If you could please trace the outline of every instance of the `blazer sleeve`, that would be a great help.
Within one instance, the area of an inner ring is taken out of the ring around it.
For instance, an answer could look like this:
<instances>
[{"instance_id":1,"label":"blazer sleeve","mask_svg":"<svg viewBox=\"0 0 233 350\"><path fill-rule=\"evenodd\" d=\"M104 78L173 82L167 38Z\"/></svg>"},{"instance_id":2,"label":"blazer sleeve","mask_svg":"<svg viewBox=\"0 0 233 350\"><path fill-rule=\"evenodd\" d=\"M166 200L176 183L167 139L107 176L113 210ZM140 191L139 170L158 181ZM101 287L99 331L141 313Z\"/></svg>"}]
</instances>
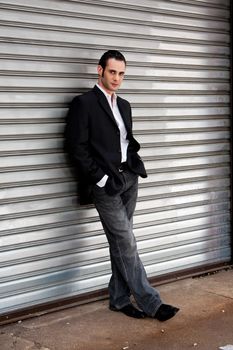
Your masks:
<instances>
[{"instance_id":1,"label":"blazer sleeve","mask_svg":"<svg viewBox=\"0 0 233 350\"><path fill-rule=\"evenodd\" d=\"M84 180L95 184L101 180L105 174L104 172L98 165L93 158L90 151L89 138L88 108L78 95L73 100L70 107L67 117L67 122L65 134L66 142L66 148L71 157L72 162L76 168L77 172L81 179L83 178Z\"/></svg>"}]
</instances>

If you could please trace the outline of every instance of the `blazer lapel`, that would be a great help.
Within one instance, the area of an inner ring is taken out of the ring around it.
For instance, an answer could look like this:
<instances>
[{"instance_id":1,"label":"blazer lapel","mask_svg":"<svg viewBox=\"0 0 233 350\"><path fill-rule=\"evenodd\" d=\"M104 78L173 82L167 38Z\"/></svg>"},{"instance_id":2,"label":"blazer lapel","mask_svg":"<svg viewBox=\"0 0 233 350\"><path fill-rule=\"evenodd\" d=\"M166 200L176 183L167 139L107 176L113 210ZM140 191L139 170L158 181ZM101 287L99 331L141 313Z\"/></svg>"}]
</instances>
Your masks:
<instances>
[{"instance_id":1,"label":"blazer lapel","mask_svg":"<svg viewBox=\"0 0 233 350\"><path fill-rule=\"evenodd\" d=\"M121 102L123 101L119 98L117 98L117 104L121 115L125 125L126 130L131 133L131 127L130 118L126 115L126 111L124 107L124 103Z\"/></svg>"},{"instance_id":2,"label":"blazer lapel","mask_svg":"<svg viewBox=\"0 0 233 350\"><path fill-rule=\"evenodd\" d=\"M101 106L104 110L109 116L117 127L118 127L115 119L111 109L107 100L105 96L100 89L96 86L93 89L97 96L100 104Z\"/></svg>"},{"instance_id":3,"label":"blazer lapel","mask_svg":"<svg viewBox=\"0 0 233 350\"><path fill-rule=\"evenodd\" d=\"M104 110L109 116L117 127L118 129L118 126L115 119L111 109L107 100L105 96L100 89L96 86L94 86L93 90L97 96L98 98L98 100L101 106ZM130 117L128 116L127 115L125 107L124 109L124 104L121 99L117 97L117 104L123 120L127 131L129 133L131 133L131 126Z\"/></svg>"}]
</instances>

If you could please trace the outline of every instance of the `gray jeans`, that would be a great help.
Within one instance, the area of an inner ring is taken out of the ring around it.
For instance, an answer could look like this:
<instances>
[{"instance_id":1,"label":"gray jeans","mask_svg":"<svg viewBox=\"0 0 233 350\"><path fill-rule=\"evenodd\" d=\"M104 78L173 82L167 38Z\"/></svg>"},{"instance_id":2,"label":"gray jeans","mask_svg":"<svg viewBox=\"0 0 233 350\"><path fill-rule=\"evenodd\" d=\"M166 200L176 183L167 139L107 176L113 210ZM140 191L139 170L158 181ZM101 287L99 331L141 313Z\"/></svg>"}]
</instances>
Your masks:
<instances>
[{"instance_id":1,"label":"gray jeans","mask_svg":"<svg viewBox=\"0 0 233 350\"><path fill-rule=\"evenodd\" d=\"M124 180L124 187L120 193L110 197L105 191L105 189L97 186L94 187L94 203L98 212L106 235L109 243L111 260L112 274L109 284L110 304L119 309L130 303L130 295L132 294L139 307L148 315L153 317L161 304L161 300L158 291L150 286L146 274L144 267L138 254L136 242L133 232L133 215L136 204L138 188L138 176L129 171L120 173Z\"/></svg>"}]
</instances>

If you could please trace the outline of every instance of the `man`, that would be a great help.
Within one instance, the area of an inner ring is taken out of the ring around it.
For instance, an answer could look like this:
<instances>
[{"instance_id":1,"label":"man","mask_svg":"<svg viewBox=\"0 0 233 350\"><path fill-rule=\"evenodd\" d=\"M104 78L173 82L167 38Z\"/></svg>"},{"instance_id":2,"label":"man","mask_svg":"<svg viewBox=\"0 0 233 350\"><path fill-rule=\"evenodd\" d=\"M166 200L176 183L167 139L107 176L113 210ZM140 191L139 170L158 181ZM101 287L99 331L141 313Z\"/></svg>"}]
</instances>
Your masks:
<instances>
[{"instance_id":1,"label":"man","mask_svg":"<svg viewBox=\"0 0 233 350\"><path fill-rule=\"evenodd\" d=\"M120 52L115 50L111 50L104 53L100 60L97 68L98 74L98 82L92 90L80 96L75 97L72 101L67 120L66 137L67 146L79 178L80 204L94 203L97 210L110 246L110 251L112 274L109 284L110 303L109 308L114 311L119 311L131 317L142 318L147 315L162 321L166 321L175 315L179 309L167 304L163 304L157 290L151 287L147 279L146 273L138 254L133 229L133 215L136 204L138 185L138 176L145 177L147 176L142 160L137 153L141 145L133 138L131 108L129 102L117 96L116 92L122 83L126 67L126 60ZM131 293L140 309L134 307L130 300Z\"/></svg>"}]
</instances>

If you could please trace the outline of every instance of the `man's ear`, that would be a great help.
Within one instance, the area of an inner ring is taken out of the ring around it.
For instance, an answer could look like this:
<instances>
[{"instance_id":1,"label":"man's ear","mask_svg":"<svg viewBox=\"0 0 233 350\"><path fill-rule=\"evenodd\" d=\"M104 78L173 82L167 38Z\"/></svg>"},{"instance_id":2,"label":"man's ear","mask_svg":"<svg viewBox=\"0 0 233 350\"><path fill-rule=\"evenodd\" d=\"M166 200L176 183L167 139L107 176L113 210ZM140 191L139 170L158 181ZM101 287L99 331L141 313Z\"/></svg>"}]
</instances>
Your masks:
<instances>
[{"instance_id":1,"label":"man's ear","mask_svg":"<svg viewBox=\"0 0 233 350\"><path fill-rule=\"evenodd\" d=\"M100 65L98 65L97 68L97 72L100 78L101 76L102 78L103 71L103 67Z\"/></svg>"}]
</instances>

